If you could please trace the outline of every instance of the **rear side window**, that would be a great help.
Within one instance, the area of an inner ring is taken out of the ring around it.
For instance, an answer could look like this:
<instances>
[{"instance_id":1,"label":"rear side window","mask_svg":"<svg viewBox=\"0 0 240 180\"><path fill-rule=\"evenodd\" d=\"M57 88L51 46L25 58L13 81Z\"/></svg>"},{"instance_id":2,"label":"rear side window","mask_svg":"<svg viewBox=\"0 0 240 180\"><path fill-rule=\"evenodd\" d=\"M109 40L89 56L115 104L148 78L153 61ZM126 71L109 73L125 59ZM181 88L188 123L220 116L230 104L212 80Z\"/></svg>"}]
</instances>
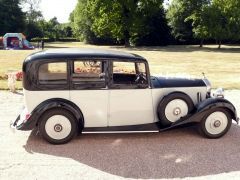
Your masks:
<instances>
[{"instance_id":1,"label":"rear side window","mask_svg":"<svg viewBox=\"0 0 240 180\"><path fill-rule=\"evenodd\" d=\"M87 90L93 89L93 90L105 88L106 86L106 73L105 75L106 69L106 62L101 60L76 60L72 62L74 63L73 64L72 83L73 89L89 89Z\"/></svg>"},{"instance_id":2,"label":"rear side window","mask_svg":"<svg viewBox=\"0 0 240 180\"><path fill-rule=\"evenodd\" d=\"M101 81L105 81L105 76L103 76L104 72L101 61L74 61L74 66L73 81L78 81L90 82Z\"/></svg>"},{"instance_id":3,"label":"rear side window","mask_svg":"<svg viewBox=\"0 0 240 180\"><path fill-rule=\"evenodd\" d=\"M40 65L38 75L38 79L40 84L67 84L67 63L65 62L55 62L53 63L47 63Z\"/></svg>"}]
</instances>

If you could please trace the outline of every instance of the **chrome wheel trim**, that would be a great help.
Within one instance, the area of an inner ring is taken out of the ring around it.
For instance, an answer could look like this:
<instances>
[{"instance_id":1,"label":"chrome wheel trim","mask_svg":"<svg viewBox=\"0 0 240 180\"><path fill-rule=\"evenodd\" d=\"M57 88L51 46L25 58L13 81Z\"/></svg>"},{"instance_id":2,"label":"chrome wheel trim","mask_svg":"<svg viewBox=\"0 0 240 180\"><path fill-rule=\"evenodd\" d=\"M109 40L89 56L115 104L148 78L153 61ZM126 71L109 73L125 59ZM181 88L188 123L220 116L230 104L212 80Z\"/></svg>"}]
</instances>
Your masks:
<instances>
[{"instance_id":1,"label":"chrome wheel trim","mask_svg":"<svg viewBox=\"0 0 240 180\"><path fill-rule=\"evenodd\" d=\"M71 132L72 127L71 123L68 118L64 117L66 116L59 115L55 115L51 117L46 121L45 128L46 132L48 136L54 139L59 140L66 138Z\"/></svg>"},{"instance_id":2,"label":"chrome wheel trim","mask_svg":"<svg viewBox=\"0 0 240 180\"><path fill-rule=\"evenodd\" d=\"M184 100L180 99L175 99L171 101L167 104L167 105L165 109L165 115L168 120L168 121L172 122L176 122L178 120L182 117L186 116L188 113L188 106L186 102Z\"/></svg>"},{"instance_id":3,"label":"chrome wheel trim","mask_svg":"<svg viewBox=\"0 0 240 180\"><path fill-rule=\"evenodd\" d=\"M205 122L205 126L206 130L209 134L216 135L220 134L227 128L228 124L228 118L226 114L220 111L216 111L216 112L211 113L207 118Z\"/></svg>"}]
</instances>

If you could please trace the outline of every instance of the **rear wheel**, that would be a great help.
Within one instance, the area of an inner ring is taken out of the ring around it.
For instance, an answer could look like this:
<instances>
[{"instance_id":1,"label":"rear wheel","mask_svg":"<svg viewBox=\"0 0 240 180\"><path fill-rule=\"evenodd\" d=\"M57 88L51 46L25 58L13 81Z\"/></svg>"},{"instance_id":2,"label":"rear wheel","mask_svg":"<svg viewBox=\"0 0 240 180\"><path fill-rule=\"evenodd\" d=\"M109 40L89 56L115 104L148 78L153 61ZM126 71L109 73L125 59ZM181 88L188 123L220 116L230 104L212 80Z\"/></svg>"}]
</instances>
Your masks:
<instances>
[{"instance_id":1,"label":"rear wheel","mask_svg":"<svg viewBox=\"0 0 240 180\"><path fill-rule=\"evenodd\" d=\"M208 138L219 138L226 134L230 128L232 123L232 119L230 113L226 110L222 108L217 108L208 112L207 114L200 123L199 126L199 132Z\"/></svg>"},{"instance_id":2,"label":"rear wheel","mask_svg":"<svg viewBox=\"0 0 240 180\"><path fill-rule=\"evenodd\" d=\"M69 111L62 109L53 109L48 111L41 117L40 128L40 132L44 139L49 142L53 144L63 144L69 142L75 135L77 131L77 125L76 121L74 117Z\"/></svg>"}]
</instances>

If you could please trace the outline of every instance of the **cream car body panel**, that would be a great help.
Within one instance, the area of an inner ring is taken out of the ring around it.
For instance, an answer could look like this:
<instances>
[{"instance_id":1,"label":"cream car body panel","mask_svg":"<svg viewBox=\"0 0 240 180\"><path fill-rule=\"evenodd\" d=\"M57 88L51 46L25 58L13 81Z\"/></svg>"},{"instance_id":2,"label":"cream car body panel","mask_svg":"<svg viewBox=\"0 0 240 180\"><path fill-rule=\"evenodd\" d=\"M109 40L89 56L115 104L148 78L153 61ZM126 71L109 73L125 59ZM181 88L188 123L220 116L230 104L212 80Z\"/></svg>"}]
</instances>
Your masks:
<instances>
[{"instance_id":1,"label":"cream car body panel","mask_svg":"<svg viewBox=\"0 0 240 180\"><path fill-rule=\"evenodd\" d=\"M152 97L152 89L146 88L148 89L134 89L114 90L110 90L109 102L109 126L124 126L140 124L146 124L153 123L155 120L153 108Z\"/></svg>"},{"instance_id":2,"label":"cream car body panel","mask_svg":"<svg viewBox=\"0 0 240 180\"><path fill-rule=\"evenodd\" d=\"M85 122L84 126L87 127L107 127L108 125L108 107L109 91L107 90L71 90L70 93L70 100L79 107L83 114Z\"/></svg>"},{"instance_id":3,"label":"cream car body panel","mask_svg":"<svg viewBox=\"0 0 240 180\"><path fill-rule=\"evenodd\" d=\"M35 91L29 91L24 89L23 91L24 95L24 103L26 107L28 112L30 113L40 104L45 101L50 99L59 98L69 100L70 98L69 91Z\"/></svg>"}]
</instances>

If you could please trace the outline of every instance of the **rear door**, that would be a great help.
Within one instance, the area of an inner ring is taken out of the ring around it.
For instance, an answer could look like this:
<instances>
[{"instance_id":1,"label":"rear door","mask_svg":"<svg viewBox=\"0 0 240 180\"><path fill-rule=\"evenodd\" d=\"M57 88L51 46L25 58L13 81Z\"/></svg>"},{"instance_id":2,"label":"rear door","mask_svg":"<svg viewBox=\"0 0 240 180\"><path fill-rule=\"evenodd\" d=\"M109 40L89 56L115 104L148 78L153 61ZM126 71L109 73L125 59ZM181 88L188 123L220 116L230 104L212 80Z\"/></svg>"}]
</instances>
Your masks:
<instances>
[{"instance_id":1,"label":"rear door","mask_svg":"<svg viewBox=\"0 0 240 180\"><path fill-rule=\"evenodd\" d=\"M75 59L77 60L72 60L71 75L70 100L80 108L83 114L85 123L85 127L106 127L108 124L107 118L108 108L108 91L106 87L107 77L105 73L107 69L107 62L103 60L95 59L97 60L86 60L88 59L81 60Z\"/></svg>"},{"instance_id":2,"label":"rear door","mask_svg":"<svg viewBox=\"0 0 240 180\"><path fill-rule=\"evenodd\" d=\"M136 62L113 61L110 65L110 72L109 76L110 80L109 109L109 117L108 126L120 126L137 125L153 123L154 121L154 117L152 99L152 92L150 87L146 64L142 62Z\"/></svg>"}]
</instances>

